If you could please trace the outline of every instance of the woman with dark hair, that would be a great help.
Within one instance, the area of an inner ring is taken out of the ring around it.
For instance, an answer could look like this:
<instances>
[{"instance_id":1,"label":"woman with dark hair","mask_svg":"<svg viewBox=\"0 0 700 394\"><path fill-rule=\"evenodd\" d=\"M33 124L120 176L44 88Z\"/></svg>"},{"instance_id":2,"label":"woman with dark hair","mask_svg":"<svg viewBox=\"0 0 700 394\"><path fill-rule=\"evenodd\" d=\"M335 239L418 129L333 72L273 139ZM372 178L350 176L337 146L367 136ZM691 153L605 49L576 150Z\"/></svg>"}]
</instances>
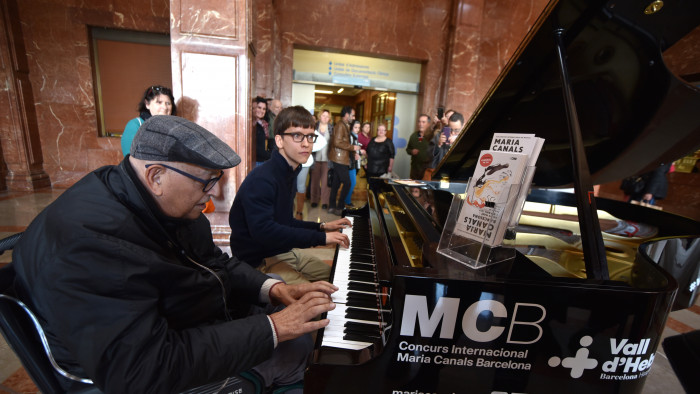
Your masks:
<instances>
[{"instance_id":1,"label":"woman with dark hair","mask_svg":"<svg viewBox=\"0 0 700 394\"><path fill-rule=\"evenodd\" d=\"M132 141L139 128L146 120L155 115L176 115L176 107L171 89L159 85L155 85L149 87L145 92L138 106L139 117L134 118L127 123L121 137L121 146L124 157L129 154Z\"/></svg>"},{"instance_id":2,"label":"woman with dark hair","mask_svg":"<svg viewBox=\"0 0 700 394\"><path fill-rule=\"evenodd\" d=\"M379 124L377 130L377 136L371 140L367 147L367 167L366 169L367 177L378 177L384 174L392 172L395 153L395 148L392 140L386 136L386 126L383 124Z\"/></svg>"},{"instance_id":3,"label":"woman with dark hair","mask_svg":"<svg viewBox=\"0 0 700 394\"><path fill-rule=\"evenodd\" d=\"M366 150L372 138L371 133L371 122L364 122L361 127L361 130L358 136L358 142L361 146L360 155L361 156L360 165L364 170L362 177L366 177L366 168L367 170L366 161L367 163L366 154Z\"/></svg>"},{"instance_id":4,"label":"woman with dark hair","mask_svg":"<svg viewBox=\"0 0 700 394\"><path fill-rule=\"evenodd\" d=\"M360 156L359 151L350 154L349 176L350 178L350 187L345 200L345 205L352 207L354 206L351 201L352 194L356 184L357 170L358 172L360 161ZM353 145L360 145L358 142L358 134L360 134L360 127L361 123L359 121L355 121L352 126L350 136L350 143Z\"/></svg>"}]
</instances>

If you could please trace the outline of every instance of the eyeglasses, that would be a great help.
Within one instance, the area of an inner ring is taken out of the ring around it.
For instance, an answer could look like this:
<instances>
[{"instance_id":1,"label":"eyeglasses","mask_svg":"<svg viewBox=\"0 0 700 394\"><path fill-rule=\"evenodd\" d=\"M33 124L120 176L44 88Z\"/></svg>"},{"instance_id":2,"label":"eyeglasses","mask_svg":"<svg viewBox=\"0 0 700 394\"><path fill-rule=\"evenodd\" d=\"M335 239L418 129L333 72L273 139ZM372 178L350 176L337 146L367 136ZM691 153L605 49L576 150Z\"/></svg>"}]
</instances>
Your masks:
<instances>
[{"instance_id":1,"label":"eyeglasses","mask_svg":"<svg viewBox=\"0 0 700 394\"><path fill-rule=\"evenodd\" d=\"M293 141L298 143L302 142L304 138L305 138L307 142L311 143L315 143L316 140L318 136L314 133L310 134L305 134L296 132L294 133L282 133L282 135L287 135L291 136Z\"/></svg>"},{"instance_id":2,"label":"eyeglasses","mask_svg":"<svg viewBox=\"0 0 700 394\"><path fill-rule=\"evenodd\" d=\"M154 165L159 165L174 171L189 178L199 182L203 184L204 186L202 190L203 192L207 192L211 190L217 182L221 179L224 174L224 170L221 170L219 176L212 178L208 180L202 179L178 169L164 164L158 163L152 163L145 166L147 168Z\"/></svg>"}]
</instances>

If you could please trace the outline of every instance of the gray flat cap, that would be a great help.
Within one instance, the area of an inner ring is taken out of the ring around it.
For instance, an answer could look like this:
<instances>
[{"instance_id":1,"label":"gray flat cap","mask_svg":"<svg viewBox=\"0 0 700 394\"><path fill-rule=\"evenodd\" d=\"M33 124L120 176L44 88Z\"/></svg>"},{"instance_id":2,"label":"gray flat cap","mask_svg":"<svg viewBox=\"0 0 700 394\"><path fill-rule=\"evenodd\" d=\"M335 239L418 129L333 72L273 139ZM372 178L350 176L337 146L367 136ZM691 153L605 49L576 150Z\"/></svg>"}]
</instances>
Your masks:
<instances>
[{"instance_id":1,"label":"gray flat cap","mask_svg":"<svg viewBox=\"0 0 700 394\"><path fill-rule=\"evenodd\" d=\"M224 169L233 167L239 164L241 159L228 145L206 129L186 119L177 116L159 115L150 118L141 125L133 140L130 151L132 156L137 159L157 161L184 162L211 169Z\"/></svg>"}]
</instances>

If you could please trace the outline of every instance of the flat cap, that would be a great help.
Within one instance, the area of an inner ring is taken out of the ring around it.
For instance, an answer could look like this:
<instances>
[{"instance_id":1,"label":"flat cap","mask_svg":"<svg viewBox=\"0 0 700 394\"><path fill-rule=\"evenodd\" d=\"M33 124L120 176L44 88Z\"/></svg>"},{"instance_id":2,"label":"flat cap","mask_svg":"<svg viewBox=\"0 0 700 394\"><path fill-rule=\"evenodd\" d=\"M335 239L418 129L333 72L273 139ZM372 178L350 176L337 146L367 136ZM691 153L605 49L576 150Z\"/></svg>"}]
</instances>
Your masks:
<instances>
[{"instance_id":1,"label":"flat cap","mask_svg":"<svg viewBox=\"0 0 700 394\"><path fill-rule=\"evenodd\" d=\"M241 159L228 145L206 129L184 118L166 115L158 115L150 118L141 125L132 142L131 149L131 156L138 159L154 161L184 162L211 169L224 169L233 167L239 164Z\"/></svg>"}]
</instances>

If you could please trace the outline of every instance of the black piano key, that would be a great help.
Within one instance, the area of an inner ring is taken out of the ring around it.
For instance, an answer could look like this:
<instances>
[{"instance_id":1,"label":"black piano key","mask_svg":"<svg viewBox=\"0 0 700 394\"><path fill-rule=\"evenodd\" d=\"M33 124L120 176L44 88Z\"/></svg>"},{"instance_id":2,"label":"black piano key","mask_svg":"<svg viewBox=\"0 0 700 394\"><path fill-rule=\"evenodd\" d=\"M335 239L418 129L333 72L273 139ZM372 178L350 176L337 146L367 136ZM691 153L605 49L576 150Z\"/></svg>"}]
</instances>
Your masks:
<instances>
[{"instance_id":1,"label":"black piano key","mask_svg":"<svg viewBox=\"0 0 700 394\"><path fill-rule=\"evenodd\" d=\"M376 295L370 294L359 293L349 292L347 298L346 305L359 307L372 308L378 308L378 300Z\"/></svg>"},{"instance_id":2,"label":"black piano key","mask_svg":"<svg viewBox=\"0 0 700 394\"><path fill-rule=\"evenodd\" d=\"M370 336L375 335L380 335L381 331L378 324L369 324L357 322L346 322L344 325L344 331L346 332L365 333Z\"/></svg>"},{"instance_id":3,"label":"black piano key","mask_svg":"<svg viewBox=\"0 0 700 394\"><path fill-rule=\"evenodd\" d=\"M369 282L377 282L375 274L370 272L366 272L354 270L350 270L348 276L348 278L351 280Z\"/></svg>"},{"instance_id":4,"label":"black piano key","mask_svg":"<svg viewBox=\"0 0 700 394\"><path fill-rule=\"evenodd\" d=\"M349 269L354 269L370 271L376 271L376 265L367 263L353 262L352 261L349 265Z\"/></svg>"},{"instance_id":5,"label":"black piano key","mask_svg":"<svg viewBox=\"0 0 700 394\"><path fill-rule=\"evenodd\" d=\"M373 263L374 259L373 260L373 256L360 254L356 254L351 252L350 255L350 260L356 262L360 262Z\"/></svg>"},{"instance_id":6,"label":"black piano key","mask_svg":"<svg viewBox=\"0 0 700 394\"><path fill-rule=\"evenodd\" d=\"M361 342L365 342L376 343L377 342L376 338L368 337L363 335L351 334L344 334L343 339Z\"/></svg>"},{"instance_id":7,"label":"black piano key","mask_svg":"<svg viewBox=\"0 0 700 394\"><path fill-rule=\"evenodd\" d=\"M345 312L345 317L349 319L361 320L370 321L379 321L379 314L377 310L373 311L354 308L350 308Z\"/></svg>"},{"instance_id":8,"label":"black piano key","mask_svg":"<svg viewBox=\"0 0 700 394\"><path fill-rule=\"evenodd\" d=\"M348 285L348 290L352 290L369 292L373 292L377 293L378 291L378 285L366 283L352 282L351 281Z\"/></svg>"}]
</instances>

